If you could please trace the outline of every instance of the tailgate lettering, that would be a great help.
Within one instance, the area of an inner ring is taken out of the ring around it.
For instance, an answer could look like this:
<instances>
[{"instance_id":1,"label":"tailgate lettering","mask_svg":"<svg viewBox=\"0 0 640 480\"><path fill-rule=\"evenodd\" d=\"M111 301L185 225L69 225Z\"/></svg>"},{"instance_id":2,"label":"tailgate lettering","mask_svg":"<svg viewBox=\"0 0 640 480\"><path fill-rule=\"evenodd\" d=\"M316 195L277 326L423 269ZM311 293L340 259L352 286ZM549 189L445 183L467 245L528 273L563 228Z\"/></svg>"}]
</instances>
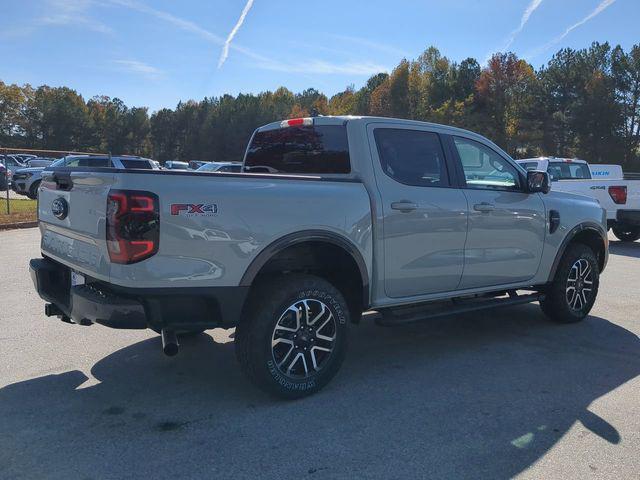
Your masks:
<instances>
[{"instance_id":1,"label":"tailgate lettering","mask_svg":"<svg viewBox=\"0 0 640 480\"><path fill-rule=\"evenodd\" d=\"M77 264L95 269L99 266L99 254L92 246L80 241L63 236L47 230L42 237L42 249L56 256L70 260Z\"/></svg>"}]
</instances>

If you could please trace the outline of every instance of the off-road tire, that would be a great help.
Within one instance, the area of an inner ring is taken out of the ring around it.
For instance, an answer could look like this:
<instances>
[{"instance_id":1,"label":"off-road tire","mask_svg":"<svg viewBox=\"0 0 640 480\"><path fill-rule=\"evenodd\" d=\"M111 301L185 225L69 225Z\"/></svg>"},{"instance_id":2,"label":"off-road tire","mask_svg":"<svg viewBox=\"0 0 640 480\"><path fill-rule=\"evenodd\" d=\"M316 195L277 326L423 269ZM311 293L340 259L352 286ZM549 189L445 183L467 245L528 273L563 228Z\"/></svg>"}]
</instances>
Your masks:
<instances>
[{"instance_id":1,"label":"off-road tire","mask_svg":"<svg viewBox=\"0 0 640 480\"><path fill-rule=\"evenodd\" d=\"M38 198L38 189L40 185L41 181L37 181L32 184L27 195L28 198L34 200Z\"/></svg>"},{"instance_id":2,"label":"off-road tire","mask_svg":"<svg viewBox=\"0 0 640 480\"><path fill-rule=\"evenodd\" d=\"M547 317L558 323L573 323L581 321L588 315L596 300L599 286L599 267L596 255L591 248L583 244L575 243L569 246L563 256L557 269L555 277L545 290L545 298L540 301L540 306ZM582 279L580 269L586 272L586 263L590 269L586 278ZM573 295L581 295L579 301L570 294L573 285Z\"/></svg>"},{"instance_id":3,"label":"off-road tire","mask_svg":"<svg viewBox=\"0 0 640 480\"><path fill-rule=\"evenodd\" d=\"M347 347L347 333L350 317L348 305L340 291L324 279L306 274L288 274L269 279L255 286L236 331L235 342L236 355L243 371L253 383L267 393L286 399L295 399L310 395L322 389L337 373L344 359ZM294 320L298 322L285 332L282 326ZM274 347L280 339L277 335L288 335L280 347ZM297 340L292 337L296 331L299 336L306 324L310 333L303 332ZM302 377L294 375L293 367L301 370L304 366ZM330 354L320 350L321 346L331 348ZM284 348L279 358L276 348ZM290 350L287 356L283 355L290 346ZM331 344L324 339L332 337ZM318 369L311 368L316 362ZM299 361L291 363L292 357ZM324 312L321 318L319 312Z\"/></svg>"},{"instance_id":4,"label":"off-road tire","mask_svg":"<svg viewBox=\"0 0 640 480\"><path fill-rule=\"evenodd\" d=\"M612 230L614 234L620 241L625 242L634 242L640 238L640 227L634 226L613 226Z\"/></svg>"}]
</instances>

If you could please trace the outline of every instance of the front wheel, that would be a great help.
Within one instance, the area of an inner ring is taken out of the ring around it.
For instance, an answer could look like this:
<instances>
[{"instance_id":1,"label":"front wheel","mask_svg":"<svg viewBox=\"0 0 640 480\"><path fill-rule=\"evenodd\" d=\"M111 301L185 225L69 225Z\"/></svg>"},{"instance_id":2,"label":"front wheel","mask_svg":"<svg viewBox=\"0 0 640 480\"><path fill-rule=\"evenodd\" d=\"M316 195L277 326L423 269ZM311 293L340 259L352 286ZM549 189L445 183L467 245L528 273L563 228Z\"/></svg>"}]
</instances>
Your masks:
<instances>
[{"instance_id":1,"label":"front wheel","mask_svg":"<svg viewBox=\"0 0 640 480\"><path fill-rule=\"evenodd\" d=\"M545 292L545 298L540 301L541 308L546 315L553 320L560 323L572 323L580 321L586 317L595 303L599 286L599 265L595 254L588 246L576 243L568 247L557 269L554 280L548 286Z\"/></svg>"},{"instance_id":2,"label":"front wheel","mask_svg":"<svg viewBox=\"0 0 640 480\"><path fill-rule=\"evenodd\" d=\"M613 226L612 230L614 234L620 241L625 242L634 242L640 238L640 227L634 226L627 226L623 225L621 226Z\"/></svg>"},{"instance_id":3,"label":"front wheel","mask_svg":"<svg viewBox=\"0 0 640 480\"><path fill-rule=\"evenodd\" d=\"M265 391L281 398L292 399L307 396L323 388L335 375L343 362L347 345L347 326L349 319L349 308L342 294L328 282L321 278L304 274L289 274L258 285L249 302L248 309L236 330L236 354L243 370L254 384Z\"/></svg>"}]
</instances>

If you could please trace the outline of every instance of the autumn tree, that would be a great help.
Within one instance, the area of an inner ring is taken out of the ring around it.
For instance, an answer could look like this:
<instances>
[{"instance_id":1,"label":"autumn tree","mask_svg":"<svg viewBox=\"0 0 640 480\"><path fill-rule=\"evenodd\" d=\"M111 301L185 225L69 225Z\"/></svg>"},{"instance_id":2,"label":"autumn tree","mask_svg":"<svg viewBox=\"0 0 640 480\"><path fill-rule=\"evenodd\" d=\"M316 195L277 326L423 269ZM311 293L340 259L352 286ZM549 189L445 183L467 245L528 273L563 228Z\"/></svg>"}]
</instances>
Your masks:
<instances>
[{"instance_id":1,"label":"autumn tree","mask_svg":"<svg viewBox=\"0 0 640 480\"><path fill-rule=\"evenodd\" d=\"M526 134L527 129L536 128L530 123L530 108L534 100L534 90L537 79L534 70L526 61L519 59L512 53L492 55L486 68L482 70L476 85L478 106L481 111L486 114L486 123L482 133L488 136L508 151L514 153L520 145L520 141Z\"/></svg>"}]
</instances>

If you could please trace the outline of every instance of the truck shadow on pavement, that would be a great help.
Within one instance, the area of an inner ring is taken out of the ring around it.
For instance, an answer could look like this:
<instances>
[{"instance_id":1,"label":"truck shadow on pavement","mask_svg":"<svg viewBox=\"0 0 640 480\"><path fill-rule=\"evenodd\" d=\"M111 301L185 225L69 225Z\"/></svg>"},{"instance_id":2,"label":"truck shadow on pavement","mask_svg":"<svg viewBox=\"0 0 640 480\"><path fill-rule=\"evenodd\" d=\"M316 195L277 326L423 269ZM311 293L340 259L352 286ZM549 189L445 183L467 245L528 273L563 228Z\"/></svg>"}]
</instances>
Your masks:
<instances>
[{"instance_id":1,"label":"truck shadow on pavement","mask_svg":"<svg viewBox=\"0 0 640 480\"><path fill-rule=\"evenodd\" d=\"M184 342L180 356L170 359L162 357L159 337L139 342L105 357L91 369L92 379L77 369L10 385L0 390L0 478L97 478L184 477L213 478L280 477L351 478L510 478L538 461L570 428L578 428L581 436L596 436L604 443L617 444L622 441L616 427L590 411L592 402L640 375L640 338L603 318L590 317L578 325L557 325L546 322L534 304L487 313L461 316L404 327L381 328L366 320L352 328L350 351L341 372L329 386L315 396L295 402L279 402L255 390L241 374L235 360L232 343L217 343L207 334ZM590 472L600 468L596 461L587 459Z\"/></svg>"},{"instance_id":2,"label":"truck shadow on pavement","mask_svg":"<svg viewBox=\"0 0 640 480\"><path fill-rule=\"evenodd\" d=\"M611 255L620 255L635 258L640 258L640 242L632 242L610 241L609 246L609 250Z\"/></svg>"}]
</instances>

